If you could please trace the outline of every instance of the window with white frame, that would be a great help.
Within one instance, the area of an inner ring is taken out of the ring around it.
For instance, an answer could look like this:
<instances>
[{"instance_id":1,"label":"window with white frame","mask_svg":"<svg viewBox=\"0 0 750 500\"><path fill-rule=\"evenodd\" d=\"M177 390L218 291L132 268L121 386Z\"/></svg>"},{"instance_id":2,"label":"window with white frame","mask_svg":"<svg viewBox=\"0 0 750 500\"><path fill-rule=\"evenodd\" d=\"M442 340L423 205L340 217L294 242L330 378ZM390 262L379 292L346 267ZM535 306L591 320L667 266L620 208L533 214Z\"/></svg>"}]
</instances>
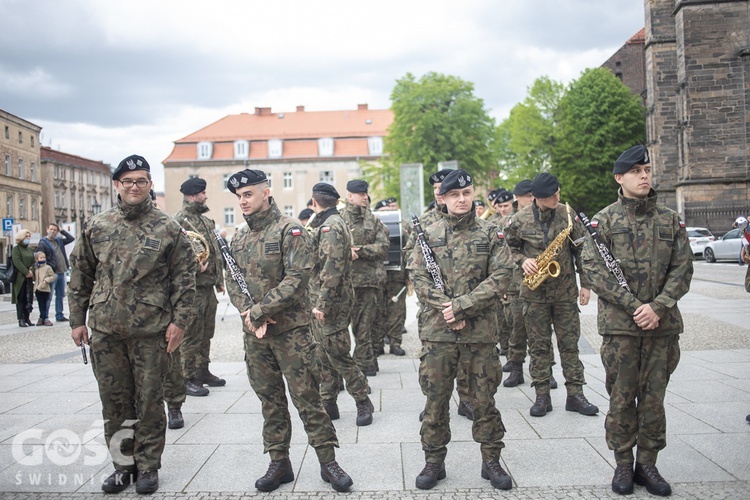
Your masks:
<instances>
[{"instance_id":1,"label":"window with white frame","mask_svg":"<svg viewBox=\"0 0 750 500\"><path fill-rule=\"evenodd\" d=\"M283 154L283 145L282 140L278 139L273 139L268 141L268 158L281 158Z\"/></svg>"},{"instance_id":2,"label":"window with white frame","mask_svg":"<svg viewBox=\"0 0 750 500\"><path fill-rule=\"evenodd\" d=\"M31 205L31 220L35 220L34 221L38 220L38 203L36 198L32 198Z\"/></svg>"},{"instance_id":3,"label":"window with white frame","mask_svg":"<svg viewBox=\"0 0 750 500\"><path fill-rule=\"evenodd\" d=\"M72 210L75 210L76 208L75 198L75 194L71 192L70 197L70 203ZM63 193L62 197L63 201L63 206L65 205L64 200L65 200L65 196Z\"/></svg>"},{"instance_id":4,"label":"window with white frame","mask_svg":"<svg viewBox=\"0 0 750 500\"><path fill-rule=\"evenodd\" d=\"M37 180L36 177L36 173L35 162L32 161L30 164L30 179L33 183L34 182Z\"/></svg>"},{"instance_id":5,"label":"window with white frame","mask_svg":"<svg viewBox=\"0 0 750 500\"><path fill-rule=\"evenodd\" d=\"M35 147L35 139L33 135L31 135L30 138L30 144L32 148Z\"/></svg>"},{"instance_id":6,"label":"window with white frame","mask_svg":"<svg viewBox=\"0 0 750 500\"><path fill-rule=\"evenodd\" d=\"M369 137L368 140L368 144L369 154L374 156L377 155L382 155L383 151L383 137Z\"/></svg>"},{"instance_id":7,"label":"window with white frame","mask_svg":"<svg viewBox=\"0 0 750 500\"><path fill-rule=\"evenodd\" d=\"M197 159L202 160L211 159L212 155L212 151L213 147L211 142L204 141L197 144Z\"/></svg>"},{"instance_id":8,"label":"window with white frame","mask_svg":"<svg viewBox=\"0 0 750 500\"><path fill-rule=\"evenodd\" d=\"M320 171L319 174L319 182L331 184L334 184L334 175L333 171Z\"/></svg>"},{"instance_id":9,"label":"window with white frame","mask_svg":"<svg viewBox=\"0 0 750 500\"><path fill-rule=\"evenodd\" d=\"M290 217L294 218L294 210L292 205L285 205L284 208L284 214Z\"/></svg>"},{"instance_id":10,"label":"window with white frame","mask_svg":"<svg viewBox=\"0 0 750 500\"><path fill-rule=\"evenodd\" d=\"M59 175L59 166L57 165L55 165L53 171L53 177L54 179L58 179Z\"/></svg>"},{"instance_id":11,"label":"window with white frame","mask_svg":"<svg viewBox=\"0 0 750 500\"><path fill-rule=\"evenodd\" d=\"M234 226L235 224L235 211L234 207L229 207L231 208L225 208L224 211L224 226Z\"/></svg>"},{"instance_id":12,"label":"window with white frame","mask_svg":"<svg viewBox=\"0 0 750 500\"><path fill-rule=\"evenodd\" d=\"M234 142L234 159L245 159L249 157L249 141L245 140L239 140Z\"/></svg>"},{"instance_id":13,"label":"window with white frame","mask_svg":"<svg viewBox=\"0 0 750 500\"><path fill-rule=\"evenodd\" d=\"M319 138L318 141L318 152L319 156L333 156L334 152L334 140L331 138Z\"/></svg>"},{"instance_id":14,"label":"window with white frame","mask_svg":"<svg viewBox=\"0 0 750 500\"><path fill-rule=\"evenodd\" d=\"M21 220L26 219L26 197L25 195L21 195L19 201L19 217Z\"/></svg>"},{"instance_id":15,"label":"window with white frame","mask_svg":"<svg viewBox=\"0 0 750 500\"><path fill-rule=\"evenodd\" d=\"M20 130L18 133L18 140L19 144L22 144L23 142L22 133Z\"/></svg>"},{"instance_id":16,"label":"window with white frame","mask_svg":"<svg viewBox=\"0 0 750 500\"><path fill-rule=\"evenodd\" d=\"M14 215L14 197L11 193L7 195L6 205L6 209L7 217L13 217Z\"/></svg>"},{"instance_id":17,"label":"window with white frame","mask_svg":"<svg viewBox=\"0 0 750 500\"><path fill-rule=\"evenodd\" d=\"M226 192L229 192L229 190L227 186L229 178L234 174L223 174L222 179L222 190Z\"/></svg>"},{"instance_id":18,"label":"window with white frame","mask_svg":"<svg viewBox=\"0 0 750 500\"><path fill-rule=\"evenodd\" d=\"M64 167L60 167L60 175L61 173L60 179L65 180L66 178L66 168Z\"/></svg>"},{"instance_id":19,"label":"window with white frame","mask_svg":"<svg viewBox=\"0 0 750 500\"><path fill-rule=\"evenodd\" d=\"M293 183L292 172L284 172L283 175L283 188L286 189L292 189L293 187Z\"/></svg>"},{"instance_id":20,"label":"window with white frame","mask_svg":"<svg viewBox=\"0 0 750 500\"><path fill-rule=\"evenodd\" d=\"M25 178L25 174L24 161L23 159L19 159L18 161L19 173L19 179L23 179Z\"/></svg>"},{"instance_id":21,"label":"window with white frame","mask_svg":"<svg viewBox=\"0 0 750 500\"><path fill-rule=\"evenodd\" d=\"M78 205L80 209L83 209L84 207L83 192L79 193Z\"/></svg>"},{"instance_id":22,"label":"window with white frame","mask_svg":"<svg viewBox=\"0 0 750 500\"><path fill-rule=\"evenodd\" d=\"M55 192L54 197L54 208L56 208L56 209L60 207L60 201L59 203L60 194L57 192Z\"/></svg>"},{"instance_id":23,"label":"window with white frame","mask_svg":"<svg viewBox=\"0 0 750 500\"><path fill-rule=\"evenodd\" d=\"M5 155L5 175L10 176L11 176L12 169L11 164L11 156L9 155Z\"/></svg>"}]
</instances>

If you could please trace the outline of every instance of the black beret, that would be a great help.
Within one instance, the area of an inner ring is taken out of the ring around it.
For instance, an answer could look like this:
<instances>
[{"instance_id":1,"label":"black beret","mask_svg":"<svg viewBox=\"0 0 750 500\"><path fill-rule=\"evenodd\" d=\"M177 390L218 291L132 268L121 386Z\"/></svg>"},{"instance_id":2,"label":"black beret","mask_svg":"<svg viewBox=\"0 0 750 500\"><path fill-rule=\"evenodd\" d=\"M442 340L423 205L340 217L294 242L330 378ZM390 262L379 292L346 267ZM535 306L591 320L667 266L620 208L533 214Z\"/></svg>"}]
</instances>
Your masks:
<instances>
[{"instance_id":1,"label":"black beret","mask_svg":"<svg viewBox=\"0 0 750 500\"><path fill-rule=\"evenodd\" d=\"M621 154L615 162L614 165L613 174L622 174L626 172L636 164L641 165L650 164L650 159L648 151L646 147L642 145L638 145L630 148Z\"/></svg>"},{"instance_id":2,"label":"black beret","mask_svg":"<svg viewBox=\"0 0 750 500\"><path fill-rule=\"evenodd\" d=\"M480 206L485 207L485 203L481 200L475 200L474 203L475 207L476 207Z\"/></svg>"},{"instance_id":3,"label":"black beret","mask_svg":"<svg viewBox=\"0 0 750 500\"><path fill-rule=\"evenodd\" d=\"M387 207L389 204L388 200L386 199L387 200L382 200L377 203L376 204L374 207L375 210L379 210L378 209Z\"/></svg>"},{"instance_id":4,"label":"black beret","mask_svg":"<svg viewBox=\"0 0 750 500\"><path fill-rule=\"evenodd\" d=\"M519 196L526 195L532 191L532 180L525 179L517 183L512 192L512 194Z\"/></svg>"},{"instance_id":5,"label":"black beret","mask_svg":"<svg viewBox=\"0 0 750 500\"><path fill-rule=\"evenodd\" d=\"M560 185L558 179L553 175L549 173L541 173L535 177L531 184L531 192L535 198L547 198L555 194L558 190Z\"/></svg>"},{"instance_id":6,"label":"black beret","mask_svg":"<svg viewBox=\"0 0 750 500\"><path fill-rule=\"evenodd\" d=\"M501 189L495 189L497 190L493 190L488 193L487 197L490 202L494 202L495 199L499 193L500 193Z\"/></svg>"},{"instance_id":7,"label":"black beret","mask_svg":"<svg viewBox=\"0 0 750 500\"><path fill-rule=\"evenodd\" d=\"M205 180L200 178L195 177L187 180L182 184L179 191L185 195L194 195L205 191L207 185Z\"/></svg>"},{"instance_id":8,"label":"black beret","mask_svg":"<svg viewBox=\"0 0 750 500\"><path fill-rule=\"evenodd\" d=\"M433 199L428 205L426 209L428 211L432 210L436 208L436 203Z\"/></svg>"},{"instance_id":9,"label":"black beret","mask_svg":"<svg viewBox=\"0 0 750 500\"><path fill-rule=\"evenodd\" d=\"M429 181L431 185L438 183L442 183L448 174L454 171L453 169L443 169L436 172L429 176Z\"/></svg>"},{"instance_id":10,"label":"black beret","mask_svg":"<svg viewBox=\"0 0 750 500\"><path fill-rule=\"evenodd\" d=\"M397 202L397 198L393 197L391 197L385 200L388 204L395 203Z\"/></svg>"},{"instance_id":11,"label":"black beret","mask_svg":"<svg viewBox=\"0 0 750 500\"><path fill-rule=\"evenodd\" d=\"M238 188L259 184L263 182L267 182L266 174L260 170L245 169L232 175L227 182L227 187L230 192L235 193Z\"/></svg>"},{"instance_id":12,"label":"black beret","mask_svg":"<svg viewBox=\"0 0 750 500\"><path fill-rule=\"evenodd\" d=\"M334 197L337 199L341 197L335 188L335 187L330 184L321 182L314 185L312 190L313 194L318 193Z\"/></svg>"},{"instance_id":13,"label":"black beret","mask_svg":"<svg viewBox=\"0 0 750 500\"><path fill-rule=\"evenodd\" d=\"M460 169L456 170L452 170L442 181L439 194L442 195L453 189L461 189L473 184L471 176L466 170Z\"/></svg>"},{"instance_id":14,"label":"black beret","mask_svg":"<svg viewBox=\"0 0 750 500\"><path fill-rule=\"evenodd\" d=\"M298 219L301 220L306 220L310 218L314 213L313 209L305 208L299 214Z\"/></svg>"},{"instance_id":15,"label":"black beret","mask_svg":"<svg viewBox=\"0 0 750 500\"><path fill-rule=\"evenodd\" d=\"M150 166L143 156L135 155L130 155L121 161L113 173L112 178L114 180L119 180L119 178L124 172L129 171L142 170L150 172Z\"/></svg>"},{"instance_id":16,"label":"black beret","mask_svg":"<svg viewBox=\"0 0 750 500\"><path fill-rule=\"evenodd\" d=\"M346 190L351 193L367 193L369 185L366 181L362 180L352 180L347 183Z\"/></svg>"},{"instance_id":17,"label":"black beret","mask_svg":"<svg viewBox=\"0 0 750 500\"><path fill-rule=\"evenodd\" d=\"M504 189L499 189L497 195L494 200L493 204L501 204L513 200L513 194L510 192Z\"/></svg>"}]
</instances>

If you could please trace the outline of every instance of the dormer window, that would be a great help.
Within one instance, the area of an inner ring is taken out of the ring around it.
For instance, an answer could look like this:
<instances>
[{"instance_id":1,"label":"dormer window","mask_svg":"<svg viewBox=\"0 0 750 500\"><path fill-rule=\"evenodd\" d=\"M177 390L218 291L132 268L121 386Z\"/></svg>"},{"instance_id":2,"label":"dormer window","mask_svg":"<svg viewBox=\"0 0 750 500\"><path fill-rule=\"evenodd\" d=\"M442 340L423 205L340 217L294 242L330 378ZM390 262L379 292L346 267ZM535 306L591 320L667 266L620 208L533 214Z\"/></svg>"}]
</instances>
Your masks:
<instances>
[{"instance_id":1,"label":"dormer window","mask_svg":"<svg viewBox=\"0 0 750 500\"><path fill-rule=\"evenodd\" d=\"M318 154L322 157L333 156L334 152L334 140L331 138L319 138L318 141Z\"/></svg>"},{"instance_id":2,"label":"dormer window","mask_svg":"<svg viewBox=\"0 0 750 500\"><path fill-rule=\"evenodd\" d=\"M369 154L373 156L379 156L383 154L383 141L382 137L369 137L368 140L368 144Z\"/></svg>"},{"instance_id":3,"label":"dormer window","mask_svg":"<svg viewBox=\"0 0 750 500\"><path fill-rule=\"evenodd\" d=\"M283 145L282 140L278 139L273 139L268 141L268 158L281 158L283 154Z\"/></svg>"},{"instance_id":4,"label":"dormer window","mask_svg":"<svg viewBox=\"0 0 750 500\"><path fill-rule=\"evenodd\" d=\"M212 149L213 151L212 143L206 141L204 142L199 142L197 145L197 158L200 160L206 160L211 159L212 155Z\"/></svg>"},{"instance_id":5,"label":"dormer window","mask_svg":"<svg viewBox=\"0 0 750 500\"><path fill-rule=\"evenodd\" d=\"M234 159L247 159L249 155L249 142L245 140L239 140L234 142Z\"/></svg>"}]
</instances>

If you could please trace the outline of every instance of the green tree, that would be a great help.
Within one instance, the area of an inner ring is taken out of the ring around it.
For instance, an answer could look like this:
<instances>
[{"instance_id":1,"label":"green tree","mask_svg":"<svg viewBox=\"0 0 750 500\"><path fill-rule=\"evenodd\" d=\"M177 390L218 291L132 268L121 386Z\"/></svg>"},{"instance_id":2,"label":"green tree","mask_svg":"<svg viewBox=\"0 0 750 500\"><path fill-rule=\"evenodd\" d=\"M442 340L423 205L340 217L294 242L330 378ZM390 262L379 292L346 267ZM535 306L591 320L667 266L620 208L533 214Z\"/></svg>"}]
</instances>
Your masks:
<instances>
[{"instance_id":1,"label":"green tree","mask_svg":"<svg viewBox=\"0 0 750 500\"><path fill-rule=\"evenodd\" d=\"M490 172L498 167L493 146L495 125L484 105L483 100L475 96L473 84L454 76L430 72L418 79L410 73L398 80L391 94L392 107L394 118L384 142L384 149L387 155L381 170L367 165L363 167L364 176L377 185L379 181L384 190L383 196L398 196L399 165L406 163L422 163L427 174L437 170L438 162L457 160L460 166L476 176L478 182L486 181ZM430 200L432 191L425 177L425 195Z\"/></svg>"},{"instance_id":2,"label":"green tree","mask_svg":"<svg viewBox=\"0 0 750 500\"><path fill-rule=\"evenodd\" d=\"M615 200L617 185L611 172L615 160L625 149L645 141L645 111L638 96L633 95L629 89L606 68L586 69L578 79L572 82L560 102L555 115L556 121L550 171L560 179L563 200L569 202L572 208L586 211L587 215L592 215Z\"/></svg>"}]
</instances>

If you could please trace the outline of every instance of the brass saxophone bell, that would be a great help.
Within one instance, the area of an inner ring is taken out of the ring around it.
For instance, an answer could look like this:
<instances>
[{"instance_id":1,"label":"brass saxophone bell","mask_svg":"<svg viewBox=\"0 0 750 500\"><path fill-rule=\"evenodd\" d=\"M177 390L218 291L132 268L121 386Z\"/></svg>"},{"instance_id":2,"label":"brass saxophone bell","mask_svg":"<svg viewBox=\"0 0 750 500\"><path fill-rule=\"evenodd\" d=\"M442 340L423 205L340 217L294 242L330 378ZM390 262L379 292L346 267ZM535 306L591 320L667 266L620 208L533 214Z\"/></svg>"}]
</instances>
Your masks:
<instances>
[{"instance_id":1,"label":"brass saxophone bell","mask_svg":"<svg viewBox=\"0 0 750 500\"><path fill-rule=\"evenodd\" d=\"M547 269L548 273L549 276L554 278L559 276L560 272L560 267L557 261L554 260L549 262Z\"/></svg>"}]
</instances>

